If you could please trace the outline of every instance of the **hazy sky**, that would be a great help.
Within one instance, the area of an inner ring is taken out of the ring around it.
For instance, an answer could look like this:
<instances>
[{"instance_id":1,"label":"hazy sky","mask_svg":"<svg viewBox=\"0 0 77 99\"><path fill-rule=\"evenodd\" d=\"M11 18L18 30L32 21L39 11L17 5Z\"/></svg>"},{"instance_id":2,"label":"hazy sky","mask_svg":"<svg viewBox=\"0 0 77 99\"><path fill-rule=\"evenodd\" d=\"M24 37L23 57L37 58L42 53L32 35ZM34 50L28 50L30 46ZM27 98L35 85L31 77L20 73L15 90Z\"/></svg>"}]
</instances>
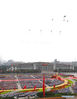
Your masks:
<instances>
[{"instance_id":1,"label":"hazy sky","mask_svg":"<svg viewBox=\"0 0 77 99\"><path fill-rule=\"evenodd\" d=\"M12 59L18 61L32 62L33 61L52 61L56 58L61 61L72 61L77 60L77 0L0 0L0 57L5 60Z\"/></svg>"}]
</instances>

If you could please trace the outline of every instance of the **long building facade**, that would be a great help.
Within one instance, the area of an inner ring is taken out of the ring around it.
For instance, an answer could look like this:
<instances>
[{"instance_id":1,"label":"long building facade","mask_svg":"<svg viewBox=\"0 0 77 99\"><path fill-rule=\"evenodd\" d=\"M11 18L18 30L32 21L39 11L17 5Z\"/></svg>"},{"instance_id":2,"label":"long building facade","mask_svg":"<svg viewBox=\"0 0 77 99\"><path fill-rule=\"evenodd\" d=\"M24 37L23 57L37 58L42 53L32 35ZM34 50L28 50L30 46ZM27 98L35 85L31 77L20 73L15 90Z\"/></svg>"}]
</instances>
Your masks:
<instances>
[{"instance_id":1,"label":"long building facade","mask_svg":"<svg viewBox=\"0 0 77 99\"><path fill-rule=\"evenodd\" d=\"M51 72L55 71L60 72L66 72L64 71L69 72L77 72L77 62L60 62L56 60L53 61L55 62L41 62L27 63L17 63L17 62L9 65L9 66L6 67L7 71L11 71L12 69L12 71L21 70L40 70L42 72ZM0 65L0 69L1 71L1 67ZM2 68L3 68L3 67L2 66Z\"/></svg>"}]
</instances>

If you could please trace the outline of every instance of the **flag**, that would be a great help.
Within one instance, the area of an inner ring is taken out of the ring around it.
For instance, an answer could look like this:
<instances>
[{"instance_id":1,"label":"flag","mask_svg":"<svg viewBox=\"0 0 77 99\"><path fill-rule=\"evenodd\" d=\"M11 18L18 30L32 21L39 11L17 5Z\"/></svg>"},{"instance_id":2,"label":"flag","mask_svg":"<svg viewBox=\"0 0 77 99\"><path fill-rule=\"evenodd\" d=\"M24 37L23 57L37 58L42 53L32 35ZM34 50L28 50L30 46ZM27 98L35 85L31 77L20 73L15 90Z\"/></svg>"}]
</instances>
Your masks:
<instances>
[{"instance_id":1,"label":"flag","mask_svg":"<svg viewBox=\"0 0 77 99\"><path fill-rule=\"evenodd\" d=\"M26 89L26 85L25 85L23 89Z\"/></svg>"},{"instance_id":2,"label":"flag","mask_svg":"<svg viewBox=\"0 0 77 99\"><path fill-rule=\"evenodd\" d=\"M34 86L34 91L36 88L36 86Z\"/></svg>"},{"instance_id":3,"label":"flag","mask_svg":"<svg viewBox=\"0 0 77 99\"><path fill-rule=\"evenodd\" d=\"M45 98L45 75L43 75L43 95Z\"/></svg>"},{"instance_id":4,"label":"flag","mask_svg":"<svg viewBox=\"0 0 77 99\"><path fill-rule=\"evenodd\" d=\"M58 77L58 80L61 80L61 77Z\"/></svg>"},{"instance_id":5,"label":"flag","mask_svg":"<svg viewBox=\"0 0 77 99\"><path fill-rule=\"evenodd\" d=\"M53 85L53 88L55 88L55 85Z\"/></svg>"}]
</instances>

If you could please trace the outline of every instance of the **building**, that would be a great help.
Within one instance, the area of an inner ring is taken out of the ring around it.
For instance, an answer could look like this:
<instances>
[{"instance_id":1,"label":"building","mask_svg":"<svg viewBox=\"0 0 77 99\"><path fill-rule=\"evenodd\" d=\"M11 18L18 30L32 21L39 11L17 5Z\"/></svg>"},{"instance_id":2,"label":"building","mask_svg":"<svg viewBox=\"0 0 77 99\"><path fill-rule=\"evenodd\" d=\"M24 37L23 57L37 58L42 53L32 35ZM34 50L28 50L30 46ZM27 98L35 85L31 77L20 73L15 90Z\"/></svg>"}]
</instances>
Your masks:
<instances>
[{"instance_id":1,"label":"building","mask_svg":"<svg viewBox=\"0 0 77 99\"><path fill-rule=\"evenodd\" d=\"M63 62L57 61L55 58L54 62L40 62L26 63L18 62L14 62L11 64L7 66L4 66L7 68L6 71L11 71L12 70L13 71L22 70L26 71L24 70L40 70L42 72L54 72L52 71L62 72L66 71L67 72L77 72L77 62ZM0 65L0 69L1 71L1 67ZM2 67L3 69L3 66Z\"/></svg>"}]
</instances>

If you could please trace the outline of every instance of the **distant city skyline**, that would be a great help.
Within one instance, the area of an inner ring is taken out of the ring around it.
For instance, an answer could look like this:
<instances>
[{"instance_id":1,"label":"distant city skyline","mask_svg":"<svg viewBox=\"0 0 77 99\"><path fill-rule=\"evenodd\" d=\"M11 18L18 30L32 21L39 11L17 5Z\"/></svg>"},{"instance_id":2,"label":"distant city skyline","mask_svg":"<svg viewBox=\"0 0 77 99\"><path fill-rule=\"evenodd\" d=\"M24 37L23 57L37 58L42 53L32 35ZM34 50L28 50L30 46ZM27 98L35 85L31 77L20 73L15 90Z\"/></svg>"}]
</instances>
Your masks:
<instances>
[{"instance_id":1,"label":"distant city skyline","mask_svg":"<svg viewBox=\"0 0 77 99\"><path fill-rule=\"evenodd\" d=\"M33 62L42 61L46 61L50 62L56 59L60 61L77 61L77 48L76 44L77 40L77 16L76 12L77 6L77 1L75 0L22 0L12 0L14 1L8 0L1 1L3 0L0 1L0 58L7 61L11 59L16 61Z\"/></svg>"}]
</instances>

